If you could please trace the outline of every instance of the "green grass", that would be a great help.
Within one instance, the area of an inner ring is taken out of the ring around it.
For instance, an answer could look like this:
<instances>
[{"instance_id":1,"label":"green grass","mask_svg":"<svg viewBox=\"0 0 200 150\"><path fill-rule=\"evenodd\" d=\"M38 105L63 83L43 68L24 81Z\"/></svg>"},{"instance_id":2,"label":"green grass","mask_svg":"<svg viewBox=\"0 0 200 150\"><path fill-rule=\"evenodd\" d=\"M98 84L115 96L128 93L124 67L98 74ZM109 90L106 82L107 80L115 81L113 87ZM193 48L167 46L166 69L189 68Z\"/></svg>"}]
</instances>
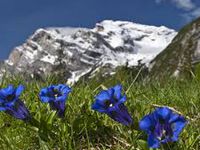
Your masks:
<instances>
[{"instance_id":1,"label":"green grass","mask_svg":"<svg viewBox=\"0 0 200 150\"><path fill-rule=\"evenodd\" d=\"M115 122L105 115L91 110L91 105L94 101L94 97L101 89L100 85L102 84L109 87L119 83L123 84L124 93L128 89L126 106L134 119L135 125L145 115L154 110L153 104L166 105L174 108L183 114L188 117L189 123L181 134L178 142L161 148L161 149L184 150L200 150L200 82L197 80L183 81L174 80L164 81L160 83L153 81L149 83L142 82L141 80L137 81L132 84L135 78L135 73L125 69L126 70L121 70L113 77L104 78L100 77L91 80L87 82L83 81L73 86L73 91L70 95L66 104L66 113L64 119L60 119L56 116L55 112L50 110L48 105L40 102L38 95L41 88L52 84L60 83L59 80L51 78L47 78L45 82L37 81L26 82L21 78L4 79L0 87L5 87L9 84L13 84L17 86L19 84L25 85L26 89L22 95L21 98L26 104L34 118L40 122L39 128L32 127L31 125L27 124L20 120L17 120L4 113L0 113L0 149L3 150L35 150L39 149L44 150L52 149L59 150L80 150L84 149L88 150L105 150L109 149L114 150L121 150L148 149L145 139L146 138L142 132L134 131L131 127L127 127Z\"/></svg>"}]
</instances>

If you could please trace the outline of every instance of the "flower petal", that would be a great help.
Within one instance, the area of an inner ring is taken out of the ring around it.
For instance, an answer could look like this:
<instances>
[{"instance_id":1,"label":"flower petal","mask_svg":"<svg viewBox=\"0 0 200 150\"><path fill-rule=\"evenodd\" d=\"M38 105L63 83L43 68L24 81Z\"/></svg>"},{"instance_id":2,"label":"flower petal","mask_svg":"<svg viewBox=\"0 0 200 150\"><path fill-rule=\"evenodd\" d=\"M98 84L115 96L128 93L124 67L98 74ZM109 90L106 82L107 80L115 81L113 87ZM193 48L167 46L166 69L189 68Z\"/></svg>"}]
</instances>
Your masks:
<instances>
[{"instance_id":1,"label":"flower petal","mask_svg":"<svg viewBox=\"0 0 200 150\"><path fill-rule=\"evenodd\" d=\"M5 100L0 98L0 104L4 102Z\"/></svg>"},{"instance_id":2,"label":"flower petal","mask_svg":"<svg viewBox=\"0 0 200 150\"><path fill-rule=\"evenodd\" d=\"M5 106L10 107L14 105L17 100L17 99L12 100L14 101L7 102L4 104Z\"/></svg>"},{"instance_id":3,"label":"flower petal","mask_svg":"<svg viewBox=\"0 0 200 150\"><path fill-rule=\"evenodd\" d=\"M53 100L51 97L41 96L40 95L40 100L45 103L47 103Z\"/></svg>"},{"instance_id":4,"label":"flower petal","mask_svg":"<svg viewBox=\"0 0 200 150\"><path fill-rule=\"evenodd\" d=\"M12 95L14 93L15 89L14 89L13 85L10 85L6 88L4 88L0 90L0 98L4 99L5 98L9 95Z\"/></svg>"},{"instance_id":5,"label":"flower petal","mask_svg":"<svg viewBox=\"0 0 200 150\"><path fill-rule=\"evenodd\" d=\"M148 146L151 148L159 148L160 144L159 140L152 134L149 134L148 137L148 141L147 139L148 143Z\"/></svg>"},{"instance_id":6,"label":"flower petal","mask_svg":"<svg viewBox=\"0 0 200 150\"><path fill-rule=\"evenodd\" d=\"M114 94L114 89L112 88L108 88L110 89L106 90L108 93L111 98Z\"/></svg>"},{"instance_id":7,"label":"flower petal","mask_svg":"<svg viewBox=\"0 0 200 150\"><path fill-rule=\"evenodd\" d=\"M97 111L101 113L106 113L107 111L104 107L103 108L101 104L100 106L99 104L95 102L96 103L92 104L92 109Z\"/></svg>"},{"instance_id":8,"label":"flower petal","mask_svg":"<svg viewBox=\"0 0 200 150\"><path fill-rule=\"evenodd\" d=\"M122 86L121 85L117 85L113 87L114 91L114 94L115 98L119 100L120 99L122 94L121 95L122 90Z\"/></svg>"},{"instance_id":9,"label":"flower petal","mask_svg":"<svg viewBox=\"0 0 200 150\"><path fill-rule=\"evenodd\" d=\"M62 93L64 94L68 94L72 91L71 88L67 87L69 86L64 86L66 87L62 88Z\"/></svg>"},{"instance_id":10,"label":"flower petal","mask_svg":"<svg viewBox=\"0 0 200 150\"><path fill-rule=\"evenodd\" d=\"M67 99L67 95L62 95L58 97L54 100L55 102L60 101L66 101Z\"/></svg>"},{"instance_id":11,"label":"flower petal","mask_svg":"<svg viewBox=\"0 0 200 150\"><path fill-rule=\"evenodd\" d=\"M158 108L155 110L155 114L161 119L165 120L170 119L170 116L172 112L172 110L167 107L160 107L162 108Z\"/></svg>"},{"instance_id":12,"label":"flower petal","mask_svg":"<svg viewBox=\"0 0 200 150\"><path fill-rule=\"evenodd\" d=\"M48 90L47 88L42 88L39 95L42 96L47 96Z\"/></svg>"},{"instance_id":13,"label":"flower petal","mask_svg":"<svg viewBox=\"0 0 200 150\"><path fill-rule=\"evenodd\" d=\"M128 112L128 111L127 107L123 104L120 104L118 105L121 115L122 116L125 123L125 125L129 125L133 123L133 122L132 118Z\"/></svg>"},{"instance_id":14,"label":"flower petal","mask_svg":"<svg viewBox=\"0 0 200 150\"><path fill-rule=\"evenodd\" d=\"M148 115L147 115L144 117L142 119L139 123L139 125L140 129L146 131L146 132L150 132L150 131L153 125L154 127L155 123L153 119L151 118L153 118L152 115L154 114L150 114Z\"/></svg>"},{"instance_id":15,"label":"flower petal","mask_svg":"<svg viewBox=\"0 0 200 150\"><path fill-rule=\"evenodd\" d=\"M120 104L121 103L124 103L126 100L126 95L123 96L123 97L119 99Z\"/></svg>"},{"instance_id":16,"label":"flower petal","mask_svg":"<svg viewBox=\"0 0 200 150\"><path fill-rule=\"evenodd\" d=\"M57 111L59 117L62 117L60 118L64 117L65 111L65 107L66 109L65 105L65 101L60 101L54 102L56 101L51 101L50 104L50 106L52 109Z\"/></svg>"},{"instance_id":17,"label":"flower petal","mask_svg":"<svg viewBox=\"0 0 200 150\"><path fill-rule=\"evenodd\" d=\"M115 106L111 107L108 109L108 113L107 114L114 120L118 122L123 124L124 125L130 125L134 122L133 121L129 113L128 112L128 111L125 105L123 104L116 104Z\"/></svg>"},{"instance_id":18,"label":"flower petal","mask_svg":"<svg viewBox=\"0 0 200 150\"><path fill-rule=\"evenodd\" d=\"M18 98L20 96L24 89L24 86L23 85L19 85L16 90L15 93L16 97Z\"/></svg>"},{"instance_id":19,"label":"flower petal","mask_svg":"<svg viewBox=\"0 0 200 150\"><path fill-rule=\"evenodd\" d=\"M0 111L6 111L6 108L1 106L0 107Z\"/></svg>"},{"instance_id":20,"label":"flower petal","mask_svg":"<svg viewBox=\"0 0 200 150\"><path fill-rule=\"evenodd\" d=\"M52 97L49 97L50 93L49 95L49 91L48 88L45 88L41 89L41 90L39 94L40 100L45 103L50 101L53 100Z\"/></svg>"},{"instance_id":21,"label":"flower petal","mask_svg":"<svg viewBox=\"0 0 200 150\"><path fill-rule=\"evenodd\" d=\"M95 97L97 102L101 105L104 106L105 105L105 101L108 100L110 101L111 97L107 91L105 90L102 91Z\"/></svg>"},{"instance_id":22,"label":"flower petal","mask_svg":"<svg viewBox=\"0 0 200 150\"><path fill-rule=\"evenodd\" d=\"M173 135L172 139L173 141L177 141L178 139L178 137L181 132L187 123L186 119L184 117L180 116L176 119L177 120L173 122L172 125Z\"/></svg>"},{"instance_id":23,"label":"flower petal","mask_svg":"<svg viewBox=\"0 0 200 150\"><path fill-rule=\"evenodd\" d=\"M31 118L30 114L28 110L22 101L18 99L16 102L15 106L9 107L8 108L7 110L6 108L6 113L7 113L12 116L18 119L25 120L27 120Z\"/></svg>"}]
</instances>

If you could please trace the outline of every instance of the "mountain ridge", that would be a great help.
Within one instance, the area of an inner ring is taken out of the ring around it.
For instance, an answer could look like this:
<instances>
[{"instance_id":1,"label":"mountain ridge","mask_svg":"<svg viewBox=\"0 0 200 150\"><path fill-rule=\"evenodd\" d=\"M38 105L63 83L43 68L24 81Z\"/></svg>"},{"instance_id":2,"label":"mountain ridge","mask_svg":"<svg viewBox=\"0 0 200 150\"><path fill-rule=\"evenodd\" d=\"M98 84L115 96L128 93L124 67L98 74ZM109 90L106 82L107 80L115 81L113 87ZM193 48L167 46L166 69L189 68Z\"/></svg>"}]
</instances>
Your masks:
<instances>
[{"instance_id":1,"label":"mountain ridge","mask_svg":"<svg viewBox=\"0 0 200 150\"><path fill-rule=\"evenodd\" d=\"M123 66L127 65L129 67L138 65L138 63L143 63L147 65L154 57L168 45L177 33L173 30L163 26L159 27L138 24L130 22L106 20L96 24L96 25L93 29L81 28L52 28L38 29L33 35L28 38L24 44L15 48L11 53L9 57L4 63L5 69L0 70L4 72L9 72L12 74L19 74L23 73L29 76L42 78L44 76L53 73L64 77L67 82L72 84L79 80L79 78L89 73L90 77L103 68L106 70L101 74L111 74L115 72L115 68L119 66Z\"/></svg>"},{"instance_id":2,"label":"mountain ridge","mask_svg":"<svg viewBox=\"0 0 200 150\"><path fill-rule=\"evenodd\" d=\"M168 77L186 77L195 76L195 72L197 71L195 68L196 64L199 64L200 60L200 18L198 18L187 25L181 29L174 39L172 41L167 47L165 50L164 50L158 55L152 61L150 65L150 76L151 78L162 79Z\"/></svg>"}]
</instances>

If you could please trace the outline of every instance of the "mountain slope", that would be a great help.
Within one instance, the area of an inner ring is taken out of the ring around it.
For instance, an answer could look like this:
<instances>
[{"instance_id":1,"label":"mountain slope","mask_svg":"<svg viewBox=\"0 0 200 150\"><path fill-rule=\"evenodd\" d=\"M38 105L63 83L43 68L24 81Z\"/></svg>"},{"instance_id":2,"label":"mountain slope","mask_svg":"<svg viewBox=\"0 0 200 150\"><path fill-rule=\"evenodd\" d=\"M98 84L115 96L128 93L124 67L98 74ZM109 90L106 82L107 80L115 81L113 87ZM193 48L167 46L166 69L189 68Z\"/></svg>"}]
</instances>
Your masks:
<instances>
[{"instance_id":1,"label":"mountain slope","mask_svg":"<svg viewBox=\"0 0 200 150\"><path fill-rule=\"evenodd\" d=\"M197 65L200 61L200 18L198 18L198 19L185 26L183 29L181 29L177 36L176 36L168 47L164 50L151 62L150 67L150 76L153 78L161 79L166 77L173 76L178 77L176 76L183 77L190 76L195 74L196 70L195 69Z\"/></svg>"},{"instance_id":2,"label":"mountain slope","mask_svg":"<svg viewBox=\"0 0 200 150\"><path fill-rule=\"evenodd\" d=\"M57 74L65 79L70 83L74 83L81 77L87 74L87 75L91 76L100 70L102 74L111 74L115 72L115 68L119 66L135 66L139 63L143 63L147 64L161 51L168 45L176 34L176 32L163 26L159 27L143 25L129 22L107 20L100 23L98 23L94 29L76 28L53 28L39 29L22 45L15 48L5 62L7 72L13 73L24 73L25 75L34 77L41 78L45 75L53 74Z\"/></svg>"}]
</instances>

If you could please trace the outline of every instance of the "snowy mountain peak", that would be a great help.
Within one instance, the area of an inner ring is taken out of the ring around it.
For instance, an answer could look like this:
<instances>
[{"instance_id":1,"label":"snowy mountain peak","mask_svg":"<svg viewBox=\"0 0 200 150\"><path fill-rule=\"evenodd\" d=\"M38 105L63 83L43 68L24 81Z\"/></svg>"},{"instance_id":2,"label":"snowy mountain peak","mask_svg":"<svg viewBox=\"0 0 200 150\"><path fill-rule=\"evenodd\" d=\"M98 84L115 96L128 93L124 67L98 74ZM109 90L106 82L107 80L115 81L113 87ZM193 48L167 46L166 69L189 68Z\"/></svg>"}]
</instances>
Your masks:
<instances>
[{"instance_id":1,"label":"snowy mountain peak","mask_svg":"<svg viewBox=\"0 0 200 150\"><path fill-rule=\"evenodd\" d=\"M73 83L86 74L90 76L95 74L99 70L103 68L107 71L104 72L109 74L114 72L116 67L125 65L132 66L137 66L139 61L148 65L149 62L170 43L173 38L177 33L173 30L163 26L159 27L138 24L130 22L105 20L105 21L96 24L95 28L91 29L81 28L73 28L69 27L61 28L53 28L39 29L23 44L15 48L5 62L5 68L13 73L19 73L24 72L28 75L41 78L45 75L52 73L62 75L69 83Z\"/></svg>"},{"instance_id":2,"label":"snowy mountain peak","mask_svg":"<svg viewBox=\"0 0 200 150\"><path fill-rule=\"evenodd\" d=\"M173 38L177 33L172 29L163 26L159 27L146 25L139 24L130 22L106 20L102 22L95 25L97 26L92 30L92 31L96 32L102 36L104 37L104 38L113 48L118 49L125 48L131 52L129 58L130 58L128 61L131 66L133 65L137 65L139 59L143 61L143 63L147 63L151 60L169 44ZM130 61L130 59L132 60L134 61Z\"/></svg>"}]
</instances>

